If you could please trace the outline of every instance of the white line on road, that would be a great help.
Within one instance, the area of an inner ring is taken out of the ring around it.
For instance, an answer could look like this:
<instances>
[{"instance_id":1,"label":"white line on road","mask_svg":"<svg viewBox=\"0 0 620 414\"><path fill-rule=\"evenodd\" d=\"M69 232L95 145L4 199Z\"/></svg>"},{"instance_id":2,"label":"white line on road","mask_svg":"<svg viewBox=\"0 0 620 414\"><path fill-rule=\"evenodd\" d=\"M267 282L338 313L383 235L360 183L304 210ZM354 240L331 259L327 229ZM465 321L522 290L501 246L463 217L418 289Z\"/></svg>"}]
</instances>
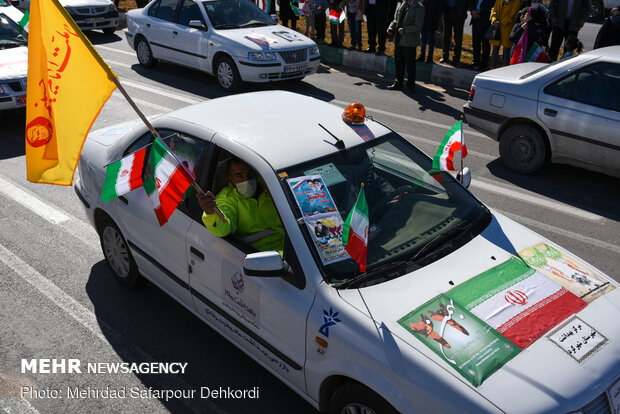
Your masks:
<instances>
[{"instance_id":1,"label":"white line on road","mask_svg":"<svg viewBox=\"0 0 620 414\"><path fill-rule=\"evenodd\" d=\"M137 104L150 107L159 111L166 113L171 111L172 109L168 107L161 106L148 101L135 98L131 99ZM120 99L126 102L126 99L120 92L116 91L112 94L112 97L116 99Z\"/></svg>"},{"instance_id":2,"label":"white line on road","mask_svg":"<svg viewBox=\"0 0 620 414\"><path fill-rule=\"evenodd\" d=\"M105 46L99 45L98 46L97 44L96 49L101 49L109 51L115 53L119 53L132 56L135 57L136 55L136 53L113 48ZM108 59L104 59L107 61L108 61Z\"/></svg>"},{"instance_id":3,"label":"white line on road","mask_svg":"<svg viewBox=\"0 0 620 414\"><path fill-rule=\"evenodd\" d=\"M34 212L48 221L54 224L59 224L69 220L69 217L58 210L52 207L8 181L3 179L0 176L0 193L23 205L25 207Z\"/></svg>"},{"instance_id":4,"label":"white line on road","mask_svg":"<svg viewBox=\"0 0 620 414\"><path fill-rule=\"evenodd\" d=\"M208 98L203 98L199 99L191 98L187 96L168 91L158 87L151 85L123 79L121 83L125 86L128 86L167 97L181 101L191 104L194 104L209 100Z\"/></svg>"},{"instance_id":5,"label":"white line on road","mask_svg":"<svg viewBox=\"0 0 620 414\"><path fill-rule=\"evenodd\" d=\"M7 398L0 398L0 408L4 410L8 414L37 414L40 412L34 408L27 399L16 397L11 397Z\"/></svg>"},{"instance_id":6,"label":"white line on road","mask_svg":"<svg viewBox=\"0 0 620 414\"><path fill-rule=\"evenodd\" d=\"M598 222L604 220L604 217L591 213L581 209L570 206L566 204L551 200L543 196L537 195L536 196L528 194L524 191L516 191L484 181L480 179L476 179L471 181L470 188L475 188L509 197L514 199L554 210L565 214L572 215L579 218L591 221Z\"/></svg>"}]
</instances>

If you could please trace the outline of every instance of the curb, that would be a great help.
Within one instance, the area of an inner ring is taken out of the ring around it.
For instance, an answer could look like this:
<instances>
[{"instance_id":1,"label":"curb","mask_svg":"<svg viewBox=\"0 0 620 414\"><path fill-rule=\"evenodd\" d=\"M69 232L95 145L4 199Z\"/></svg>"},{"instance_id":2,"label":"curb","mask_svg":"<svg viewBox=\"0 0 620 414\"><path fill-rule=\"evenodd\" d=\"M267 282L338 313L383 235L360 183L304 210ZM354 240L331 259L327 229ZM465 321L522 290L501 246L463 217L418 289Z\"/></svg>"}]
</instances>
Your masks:
<instances>
[{"instance_id":1,"label":"curb","mask_svg":"<svg viewBox=\"0 0 620 414\"><path fill-rule=\"evenodd\" d=\"M380 73L387 73L392 75L395 73L394 64L394 57L383 55L382 56L344 49L331 47L320 43L319 48L321 55L321 63L340 65L357 68ZM416 80L428 83L434 83L456 88L469 89L474 78L479 72L467 69L453 67L437 63L416 62Z\"/></svg>"}]
</instances>

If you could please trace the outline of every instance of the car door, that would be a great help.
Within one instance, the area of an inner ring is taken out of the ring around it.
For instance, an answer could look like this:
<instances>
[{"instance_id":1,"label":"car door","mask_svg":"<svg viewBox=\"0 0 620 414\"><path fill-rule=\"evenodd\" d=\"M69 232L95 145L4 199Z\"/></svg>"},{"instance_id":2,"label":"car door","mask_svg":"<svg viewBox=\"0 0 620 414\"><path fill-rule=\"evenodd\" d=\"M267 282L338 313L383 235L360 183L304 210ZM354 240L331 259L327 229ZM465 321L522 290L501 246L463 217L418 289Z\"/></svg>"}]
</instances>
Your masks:
<instances>
[{"instance_id":1,"label":"car door","mask_svg":"<svg viewBox=\"0 0 620 414\"><path fill-rule=\"evenodd\" d=\"M142 187L109 202L114 204L116 217L130 247L135 260L142 273L146 273L157 285L183 303L189 306L192 302L189 292L189 278L185 248L185 238L192 221L189 212L191 190L188 191L176 210L165 225L160 226L155 214L152 203ZM202 140L175 130L157 129L166 144L177 157L182 162L193 172L197 172L197 167L205 145ZM147 132L137 139L123 154L129 154L149 144L152 139L151 133Z\"/></svg>"},{"instance_id":2,"label":"car door","mask_svg":"<svg viewBox=\"0 0 620 414\"><path fill-rule=\"evenodd\" d=\"M192 0L181 0L178 13L177 22L173 30L173 46L177 57L176 62L196 68L202 69L206 66L208 47L208 33L205 21L198 4ZM201 21L205 29L203 30L189 27L189 23L193 20Z\"/></svg>"},{"instance_id":3,"label":"car door","mask_svg":"<svg viewBox=\"0 0 620 414\"><path fill-rule=\"evenodd\" d=\"M556 154L609 168L620 169L620 98L620 65L608 62L598 62L586 66L547 85L540 92L538 108L538 116L551 132L555 145Z\"/></svg>"},{"instance_id":4,"label":"car door","mask_svg":"<svg viewBox=\"0 0 620 414\"><path fill-rule=\"evenodd\" d=\"M145 23L144 33L150 44L153 54L156 58L174 62L179 57L173 45L174 39L174 33L176 26L177 5L179 0L158 0L158 3L151 6L148 13L150 17Z\"/></svg>"},{"instance_id":5,"label":"car door","mask_svg":"<svg viewBox=\"0 0 620 414\"><path fill-rule=\"evenodd\" d=\"M187 237L187 253L190 259L191 276L190 287L197 312L221 333L226 336L263 365L305 393L306 388L303 369L305 360L306 320L313 302L316 286L306 283L306 277L298 259L298 255L290 241L286 243L283 252L284 258L291 267L290 277L250 277L243 272L243 262L246 254L255 251L230 236L222 238L214 236L203 224L199 214L191 225ZM256 154L254 160L245 159L265 179L281 217L286 216L288 221L283 220L288 235L291 229L287 227L287 221L296 226L294 218L288 208L275 174ZM225 153L216 151L219 155L212 160L213 173L207 187L216 191L227 182L227 165L220 156Z\"/></svg>"}]
</instances>

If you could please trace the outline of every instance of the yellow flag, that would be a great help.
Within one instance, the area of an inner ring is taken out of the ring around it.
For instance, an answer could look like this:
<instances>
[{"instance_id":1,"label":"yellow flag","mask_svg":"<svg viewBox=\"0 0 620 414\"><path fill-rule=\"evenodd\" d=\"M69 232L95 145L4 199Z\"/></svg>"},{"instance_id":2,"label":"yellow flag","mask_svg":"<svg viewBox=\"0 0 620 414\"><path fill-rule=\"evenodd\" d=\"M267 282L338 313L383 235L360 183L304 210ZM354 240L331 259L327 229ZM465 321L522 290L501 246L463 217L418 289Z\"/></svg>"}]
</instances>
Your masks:
<instances>
[{"instance_id":1,"label":"yellow flag","mask_svg":"<svg viewBox=\"0 0 620 414\"><path fill-rule=\"evenodd\" d=\"M27 179L32 182L65 185L71 185L84 141L100 111L114 90L116 75L98 54L92 45L57 0L32 0L30 4L26 130L26 151Z\"/></svg>"}]
</instances>

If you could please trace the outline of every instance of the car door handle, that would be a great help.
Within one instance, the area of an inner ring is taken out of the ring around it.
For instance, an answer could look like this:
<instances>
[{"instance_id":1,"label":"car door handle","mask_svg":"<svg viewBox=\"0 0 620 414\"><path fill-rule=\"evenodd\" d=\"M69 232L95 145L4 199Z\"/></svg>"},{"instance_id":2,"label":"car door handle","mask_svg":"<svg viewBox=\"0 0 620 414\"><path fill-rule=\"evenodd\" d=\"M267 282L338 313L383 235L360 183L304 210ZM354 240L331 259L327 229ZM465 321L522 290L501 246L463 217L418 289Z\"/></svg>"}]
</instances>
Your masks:
<instances>
[{"instance_id":1,"label":"car door handle","mask_svg":"<svg viewBox=\"0 0 620 414\"><path fill-rule=\"evenodd\" d=\"M151 27L151 26L148 22L146 25L147 27Z\"/></svg>"},{"instance_id":2,"label":"car door handle","mask_svg":"<svg viewBox=\"0 0 620 414\"><path fill-rule=\"evenodd\" d=\"M547 108L544 109L544 114L550 116L554 117L556 116L558 112L555 110Z\"/></svg>"},{"instance_id":3,"label":"car door handle","mask_svg":"<svg viewBox=\"0 0 620 414\"><path fill-rule=\"evenodd\" d=\"M177 31L173 31L174 36L175 35L178 35L178 32Z\"/></svg>"},{"instance_id":4,"label":"car door handle","mask_svg":"<svg viewBox=\"0 0 620 414\"><path fill-rule=\"evenodd\" d=\"M190 252L199 258L199 259L204 261L205 257L204 254L195 248L194 247L190 247Z\"/></svg>"},{"instance_id":5,"label":"car door handle","mask_svg":"<svg viewBox=\"0 0 620 414\"><path fill-rule=\"evenodd\" d=\"M121 201L125 204L128 205L128 201L124 196L120 196L118 197L120 201Z\"/></svg>"}]
</instances>

